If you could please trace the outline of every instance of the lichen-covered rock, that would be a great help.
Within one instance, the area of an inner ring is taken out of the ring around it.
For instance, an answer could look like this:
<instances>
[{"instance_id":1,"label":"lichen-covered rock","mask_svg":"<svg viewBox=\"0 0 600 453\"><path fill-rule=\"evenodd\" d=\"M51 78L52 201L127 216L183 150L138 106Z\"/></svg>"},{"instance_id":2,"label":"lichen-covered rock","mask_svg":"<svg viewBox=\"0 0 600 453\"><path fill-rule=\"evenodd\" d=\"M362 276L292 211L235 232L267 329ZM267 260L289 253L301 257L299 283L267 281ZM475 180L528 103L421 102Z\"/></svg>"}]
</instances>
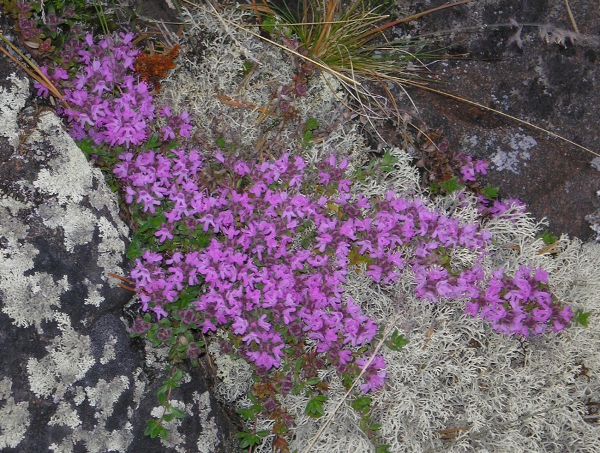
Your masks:
<instances>
[{"instance_id":1,"label":"lichen-covered rock","mask_svg":"<svg viewBox=\"0 0 600 453\"><path fill-rule=\"evenodd\" d=\"M116 196L110 191L100 171L90 166L53 111L34 108L30 94L30 82L22 73L8 69L5 64L0 80L0 348L0 448L2 452L55 453L91 452L228 452L234 449L233 426L212 396L204 375L196 370L189 372L184 385L174 393L172 403L189 414L188 418L170 426L170 439L166 441L144 437L145 421L158 411L155 393L165 377L164 366L150 364L142 342L131 340L121 313L133 294L121 288L109 274L124 275L123 258L129 230L119 218Z\"/></svg>"}]
</instances>

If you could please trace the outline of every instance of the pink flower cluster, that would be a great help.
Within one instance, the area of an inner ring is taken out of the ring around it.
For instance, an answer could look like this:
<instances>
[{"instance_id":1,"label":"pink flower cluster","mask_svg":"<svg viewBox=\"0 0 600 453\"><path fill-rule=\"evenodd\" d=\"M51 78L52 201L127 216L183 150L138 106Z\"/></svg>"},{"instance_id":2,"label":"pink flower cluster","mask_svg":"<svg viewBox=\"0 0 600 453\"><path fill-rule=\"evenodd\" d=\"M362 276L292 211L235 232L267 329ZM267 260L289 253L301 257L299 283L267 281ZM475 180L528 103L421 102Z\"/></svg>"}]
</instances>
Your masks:
<instances>
[{"instance_id":1,"label":"pink flower cluster","mask_svg":"<svg viewBox=\"0 0 600 453\"><path fill-rule=\"evenodd\" d=\"M347 160L338 161L334 156L317 164L317 171L305 174L306 163L299 157L285 155L276 161L253 164L216 154L217 163L236 176L225 180L220 189L211 195L197 184L202 165L199 152L175 150L171 159L153 152L139 154L123 153L115 170L116 175L127 182L126 202L137 203L147 212L163 211L165 221L156 229L155 236L160 243L177 239L182 222L186 231L201 231L213 234L210 243L204 250L176 250L169 257L146 250L130 275L136 283L144 311L150 309L160 318L168 315L168 304L174 302L184 285L196 285L202 280L206 289L194 306L203 314L203 332L215 331L218 326L228 326L240 339L240 349L252 362L267 369L279 366L285 353L285 337L308 338L316 342L317 352L326 354L331 363L343 371L353 358L351 348L369 343L376 335L377 327L350 298L343 298L345 280L352 256L361 256L368 265L367 273L374 281L386 284L395 282L408 262L417 276L418 294L422 297L476 295L483 272L466 270L454 277L441 267L444 249L459 246L483 252L490 236L475 225L461 224L426 207L421 201L404 199L390 191L384 200L373 201L351 195L352 182L343 178ZM371 391L379 386L385 373L378 358L365 375ZM323 187L320 195L314 196L314 187ZM244 180L247 186L239 188L238 183Z\"/></svg>"},{"instance_id":2,"label":"pink flower cluster","mask_svg":"<svg viewBox=\"0 0 600 453\"><path fill-rule=\"evenodd\" d=\"M464 184L471 182L476 182L476 174L487 174L489 163L484 160L473 160L473 157L463 152L455 152L451 150L447 142L443 141L437 144L437 153L445 157L441 160L447 165L443 170L448 170L453 174L457 175L457 180ZM458 175L460 170L460 177Z\"/></svg>"},{"instance_id":3,"label":"pink flower cluster","mask_svg":"<svg viewBox=\"0 0 600 453\"><path fill-rule=\"evenodd\" d=\"M127 201L142 203L144 210L153 211L162 203L166 221L155 233L160 242L172 239L178 222L183 221L190 231L200 228L205 231L220 235L218 241L215 236L205 250L176 251L165 262L160 254L147 251L137 262L131 276L140 292L144 311L151 308L158 317L167 316L164 305L174 301L184 284L194 285L204 280L206 291L195 304L204 317L202 327L205 332L216 330L217 326L229 325L234 333L242 338L241 349L251 361L267 369L280 366L285 344L282 334L303 335L316 341L319 353L329 352L336 364L344 367L350 360L352 351L343 349L347 346L361 346L373 339L378 327L349 299L342 300L342 287L347 271L349 246L342 235L332 236L338 221L326 205L330 198L325 196L315 202L300 192L305 164L301 158L290 159L287 155L274 163L250 165L242 161L228 162L220 155L220 162L240 177L249 176L254 182L242 191L226 188L213 195L199 189L196 183L201 166L197 152L186 153L177 149L172 160L151 152L138 155L135 159L132 153L121 154L122 163L115 168L115 174L129 181ZM295 242L295 236L306 230L306 223L311 223L315 236L310 247L304 248Z\"/></svg>"},{"instance_id":4,"label":"pink flower cluster","mask_svg":"<svg viewBox=\"0 0 600 453\"><path fill-rule=\"evenodd\" d=\"M574 316L569 306L563 308L556 298L548 289L548 273L540 268L535 269L525 266L521 266L512 278L505 275L502 269L493 272L493 276L488 283L487 288L483 294L467 303L466 312L489 321L494 329L499 332L510 335L517 334L527 337L531 334L535 335L543 333L551 324L553 331L557 332L564 329Z\"/></svg>"},{"instance_id":5,"label":"pink flower cluster","mask_svg":"<svg viewBox=\"0 0 600 453\"><path fill-rule=\"evenodd\" d=\"M155 118L155 107L146 83L137 79L134 70L134 61L139 52L132 47L133 34L120 33L120 40L109 36L95 43L91 34L87 34L78 51L80 70L71 81L67 71L59 67L55 67L50 75L47 68L41 68L50 79L64 87L64 99L72 108L59 107L58 112L66 117L71 124L70 134L77 139L89 137L98 145L104 144L129 146L142 144L149 137L149 126ZM168 123L162 130L164 140L175 138L176 134L189 138L191 128L187 111L175 117L168 107L161 111ZM48 96L48 89L37 82L38 95Z\"/></svg>"},{"instance_id":6,"label":"pink flower cluster","mask_svg":"<svg viewBox=\"0 0 600 453\"><path fill-rule=\"evenodd\" d=\"M463 181L476 182L476 174L487 174L487 170L489 166L487 162L483 160L479 160L473 161L472 157L466 154L461 152L456 155L457 162L459 163Z\"/></svg>"}]
</instances>

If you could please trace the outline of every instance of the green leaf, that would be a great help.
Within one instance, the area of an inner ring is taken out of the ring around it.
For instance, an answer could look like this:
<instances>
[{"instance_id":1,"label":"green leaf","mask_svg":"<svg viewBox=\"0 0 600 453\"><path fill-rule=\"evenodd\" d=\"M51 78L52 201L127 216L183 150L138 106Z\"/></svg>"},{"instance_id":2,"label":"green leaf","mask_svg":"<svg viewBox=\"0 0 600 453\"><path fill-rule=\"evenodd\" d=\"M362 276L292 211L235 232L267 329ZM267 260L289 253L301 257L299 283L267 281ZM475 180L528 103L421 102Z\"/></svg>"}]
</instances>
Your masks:
<instances>
[{"instance_id":1,"label":"green leaf","mask_svg":"<svg viewBox=\"0 0 600 453\"><path fill-rule=\"evenodd\" d=\"M225 148L226 146L226 141L224 138L220 137L219 137L215 139L217 146L220 148Z\"/></svg>"},{"instance_id":2,"label":"green leaf","mask_svg":"<svg viewBox=\"0 0 600 453\"><path fill-rule=\"evenodd\" d=\"M394 164L398 163L398 158L397 158L391 154L390 150L386 150L383 156L381 161L382 165L382 170L387 172L391 172L394 168Z\"/></svg>"},{"instance_id":3,"label":"green leaf","mask_svg":"<svg viewBox=\"0 0 600 453\"><path fill-rule=\"evenodd\" d=\"M342 383L345 388L348 389L351 387L354 381L354 376L350 373L342 373Z\"/></svg>"},{"instance_id":4,"label":"green leaf","mask_svg":"<svg viewBox=\"0 0 600 453\"><path fill-rule=\"evenodd\" d=\"M194 243L197 249L204 249L210 244L211 236L210 234L202 230L203 226L199 224L194 231L193 235Z\"/></svg>"},{"instance_id":5,"label":"green leaf","mask_svg":"<svg viewBox=\"0 0 600 453\"><path fill-rule=\"evenodd\" d=\"M244 76L248 75L254 66L254 65L251 61L247 60L243 62L243 70L242 72Z\"/></svg>"},{"instance_id":6,"label":"green leaf","mask_svg":"<svg viewBox=\"0 0 600 453\"><path fill-rule=\"evenodd\" d=\"M144 147L149 150L149 149L153 149L159 147L162 141L159 138L158 134L153 134L148 141L145 142Z\"/></svg>"},{"instance_id":7,"label":"green leaf","mask_svg":"<svg viewBox=\"0 0 600 453\"><path fill-rule=\"evenodd\" d=\"M157 395L162 394L166 394L170 388L170 386L165 382L157 391Z\"/></svg>"},{"instance_id":8,"label":"green leaf","mask_svg":"<svg viewBox=\"0 0 600 453\"><path fill-rule=\"evenodd\" d=\"M370 397L366 396L362 397L359 397L354 400L350 404L352 408L359 412L363 412L365 408L366 409L370 407L372 400Z\"/></svg>"},{"instance_id":9,"label":"green leaf","mask_svg":"<svg viewBox=\"0 0 600 453\"><path fill-rule=\"evenodd\" d=\"M255 412L251 409L238 409L237 412L241 416L246 420L249 420L254 418Z\"/></svg>"},{"instance_id":10,"label":"green leaf","mask_svg":"<svg viewBox=\"0 0 600 453\"><path fill-rule=\"evenodd\" d=\"M146 421L146 428L144 434L145 435L151 435L152 432L159 424L158 420L152 419Z\"/></svg>"},{"instance_id":11,"label":"green leaf","mask_svg":"<svg viewBox=\"0 0 600 453\"><path fill-rule=\"evenodd\" d=\"M439 183L440 188L442 188L446 193L448 195L455 191L459 190L463 188L464 187L459 184L458 183L458 178L455 176L448 180Z\"/></svg>"},{"instance_id":12,"label":"green leaf","mask_svg":"<svg viewBox=\"0 0 600 453\"><path fill-rule=\"evenodd\" d=\"M538 236L538 237L542 239L545 244L548 245L555 243L559 239L558 237L551 234L549 230L545 230L542 234Z\"/></svg>"},{"instance_id":13,"label":"green leaf","mask_svg":"<svg viewBox=\"0 0 600 453\"><path fill-rule=\"evenodd\" d=\"M388 348L395 351L399 351L400 350L409 343L409 340L405 339L403 335L399 334L397 330L394 330L389 340L388 339L385 343Z\"/></svg>"},{"instance_id":14,"label":"green leaf","mask_svg":"<svg viewBox=\"0 0 600 453\"><path fill-rule=\"evenodd\" d=\"M319 128L319 124L316 118L312 117L311 117L307 119L307 120L304 127L304 131L313 131Z\"/></svg>"},{"instance_id":15,"label":"green leaf","mask_svg":"<svg viewBox=\"0 0 600 453\"><path fill-rule=\"evenodd\" d=\"M162 340L152 337L147 336L148 339L151 343L154 348L155 348L159 347L162 343Z\"/></svg>"},{"instance_id":16,"label":"green leaf","mask_svg":"<svg viewBox=\"0 0 600 453\"><path fill-rule=\"evenodd\" d=\"M159 435L161 426L160 425L156 425L149 430L149 434L151 438L155 438Z\"/></svg>"},{"instance_id":17,"label":"green leaf","mask_svg":"<svg viewBox=\"0 0 600 453\"><path fill-rule=\"evenodd\" d=\"M317 418L321 417L324 413L323 402L327 401L327 397L323 395L317 395L309 400L305 409L304 413L312 417Z\"/></svg>"},{"instance_id":18,"label":"green leaf","mask_svg":"<svg viewBox=\"0 0 600 453\"><path fill-rule=\"evenodd\" d=\"M171 407L170 410L173 415L177 418L179 419L183 419L186 418L186 414L184 411L174 407Z\"/></svg>"},{"instance_id":19,"label":"green leaf","mask_svg":"<svg viewBox=\"0 0 600 453\"><path fill-rule=\"evenodd\" d=\"M585 312L582 310L577 310L574 314L574 319L573 317L574 322L582 326L587 328L589 326L589 322L588 318L590 317L591 313L592 312Z\"/></svg>"},{"instance_id":20,"label":"green leaf","mask_svg":"<svg viewBox=\"0 0 600 453\"><path fill-rule=\"evenodd\" d=\"M173 380L177 382L181 381L185 375L183 371L179 369L178 368L174 374L173 379Z\"/></svg>"},{"instance_id":21,"label":"green leaf","mask_svg":"<svg viewBox=\"0 0 600 453\"><path fill-rule=\"evenodd\" d=\"M268 16L262 19L262 29L268 33L272 33L274 30L276 22L274 16Z\"/></svg>"},{"instance_id":22,"label":"green leaf","mask_svg":"<svg viewBox=\"0 0 600 453\"><path fill-rule=\"evenodd\" d=\"M378 445L376 448L376 453L390 453L390 449L389 451L390 446L388 445Z\"/></svg>"},{"instance_id":23,"label":"green leaf","mask_svg":"<svg viewBox=\"0 0 600 453\"><path fill-rule=\"evenodd\" d=\"M158 429L158 434L163 440L167 440L168 438L168 433L167 429L163 426L159 426Z\"/></svg>"},{"instance_id":24,"label":"green leaf","mask_svg":"<svg viewBox=\"0 0 600 453\"><path fill-rule=\"evenodd\" d=\"M96 154L97 153L95 144L92 139L86 138L87 139L83 139L76 142L79 148L88 156L92 154Z\"/></svg>"},{"instance_id":25,"label":"green leaf","mask_svg":"<svg viewBox=\"0 0 600 453\"><path fill-rule=\"evenodd\" d=\"M167 318L162 318L159 323L160 327L165 328L167 329L171 327L171 320Z\"/></svg>"},{"instance_id":26,"label":"green leaf","mask_svg":"<svg viewBox=\"0 0 600 453\"><path fill-rule=\"evenodd\" d=\"M166 393L158 393L157 396L158 402L162 405L166 405L167 401L167 397Z\"/></svg>"},{"instance_id":27,"label":"green leaf","mask_svg":"<svg viewBox=\"0 0 600 453\"><path fill-rule=\"evenodd\" d=\"M297 359L294 365L294 374L298 374L302 368L303 364L303 360L301 359Z\"/></svg>"},{"instance_id":28,"label":"green leaf","mask_svg":"<svg viewBox=\"0 0 600 453\"><path fill-rule=\"evenodd\" d=\"M133 239L131 243L130 243L126 253L127 258L133 260L141 256L142 254L142 247L140 241L136 238L137 234Z\"/></svg>"},{"instance_id":29,"label":"green leaf","mask_svg":"<svg viewBox=\"0 0 600 453\"><path fill-rule=\"evenodd\" d=\"M245 448L253 446L259 444L261 441L259 436L255 434L251 433L243 432L241 433L237 433L236 436L237 438L241 439L241 441L239 447L241 448Z\"/></svg>"},{"instance_id":30,"label":"green leaf","mask_svg":"<svg viewBox=\"0 0 600 453\"><path fill-rule=\"evenodd\" d=\"M175 417L176 416L172 413L168 413L170 414L166 414L162 417L165 422L169 422L173 420Z\"/></svg>"},{"instance_id":31,"label":"green leaf","mask_svg":"<svg viewBox=\"0 0 600 453\"><path fill-rule=\"evenodd\" d=\"M483 196L490 200L496 199L498 195L499 189L500 188L492 186L489 183L480 191Z\"/></svg>"},{"instance_id":32,"label":"green leaf","mask_svg":"<svg viewBox=\"0 0 600 453\"><path fill-rule=\"evenodd\" d=\"M239 445L240 448L246 448L250 446L250 440L246 435L241 441Z\"/></svg>"},{"instance_id":33,"label":"green leaf","mask_svg":"<svg viewBox=\"0 0 600 453\"><path fill-rule=\"evenodd\" d=\"M310 386L312 386L318 384L320 382L320 378L316 377L314 377L306 381L306 384Z\"/></svg>"}]
</instances>

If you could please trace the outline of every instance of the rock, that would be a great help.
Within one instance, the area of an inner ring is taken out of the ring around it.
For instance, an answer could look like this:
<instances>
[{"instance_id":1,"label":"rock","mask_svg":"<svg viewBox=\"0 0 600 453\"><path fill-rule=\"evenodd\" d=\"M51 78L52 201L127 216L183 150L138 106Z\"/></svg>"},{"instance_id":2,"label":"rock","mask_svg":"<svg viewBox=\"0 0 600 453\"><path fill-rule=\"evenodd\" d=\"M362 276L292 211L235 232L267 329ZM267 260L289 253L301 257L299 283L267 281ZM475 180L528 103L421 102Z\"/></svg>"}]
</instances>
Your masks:
<instances>
[{"instance_id":1,"label":"rock","mask_svg":"<svg viewBox=\"0 0 600 453\"><path fill-rule=\"evenodd\" d=\"M433 129L441 128L451 149L468 153L491 162L490 171L484 182L500 187L501 196L519 198L538 219L548 218L550 230L556 235L566 233L588 241L594 234L585 217L600 208L600 201L595 193L600 189L600 173L592 167L592 162L600 153L600 137L597 126L600 119L600 80L596 74L600 55L597 16L589 13L597 8L597 3L587 0L569 3L580 34L573 34L573 26L563 2L498 0L494 1L475 1L438 11L405 25L404 31L416 35L428 35L433 41L432 47L442 49L441 53L468 54L464 59L441 60L427 67L432 71L426 75L442 81L432 87L495 109L546 129L592 150L596 155L590 153L533 128L450 98L412 88L406 89L418 108L422 119ZM448 3L444 0L421 1L407 0L399 3L405 15L424 11ZM511 19L523 27L519 35L519 27L511 25ZM516 37L522 39L522 49L517 44Z\"/></svg>"},{"instance_id":2,"label":"rock","mask_svg":"<svg viewBox=\"0 0 600 453\"><path fill-rule=\"evenodd\" d=\"M236 428L212 395L204 372L188 369L182 387L173 392L171 403L190 414L185 420L171 422L169 441L144 437L145 421L160 411L155 392L166 377L164 365L147 351L142 341L130 338L122 310L133 294L119 287L118 280L108 274L125 275L123 259L129 232L120 218L116 195L111 192L100 170L92 168L51 109L37 107L31 95L29 78L4 58L0 74L0 326L0 450L4 452L46 453L107 452L226 452L234 450Z\"/></svg>"}]
</instances>

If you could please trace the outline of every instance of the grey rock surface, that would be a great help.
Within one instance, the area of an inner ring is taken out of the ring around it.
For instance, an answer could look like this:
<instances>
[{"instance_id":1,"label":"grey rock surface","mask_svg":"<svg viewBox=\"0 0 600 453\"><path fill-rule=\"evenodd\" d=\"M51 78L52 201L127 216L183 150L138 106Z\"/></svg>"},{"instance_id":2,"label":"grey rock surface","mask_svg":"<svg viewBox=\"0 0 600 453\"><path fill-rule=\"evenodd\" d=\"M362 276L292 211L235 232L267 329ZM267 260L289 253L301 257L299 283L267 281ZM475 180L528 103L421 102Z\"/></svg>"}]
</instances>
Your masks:
<instances>
[{"instance_id":1,"label":"grey rock surface","mask_svg":"<svg viewBox=\"0 0 600 453\"><path fill-rule=\"evenodd\" d=\"M188 419L169 423L169 441L144 437L145 421L160 412L155 394L165 377L165 368L140 340L130 339L123 313L133 294L119 287L109 273L125 275L123 259L129 231L120 219L116 195L110 191L100 170L91 167L52 109L39 109L31 94L30 82L25 74L10 67L4 57L0 72L0 451L36 453L119 452L226 452L235 450L235 427L213 397L203 371L188 370L183 386L172 394L172 404L189 413Z\"/></svg>"},{"instance_id":2,"label":"grey rock surface","mask_svg":"<svg viewBox=\"0 0 600 453\"><path fill-rule=\"evenodd\" d=\"M587 241L595 234L586 220L587 214L598 213L600 202L597 193L600 188L600 174L591 163L600 151L600 78L597 71L600 52L598 3L588 0L572 0L568 2L580 34L575 33L564 1L528 0L480 0L438 11L406 25L402 32L428 36L435 41L432 46L452 54L468 54L467 59L441 60L429 66L429 76L440 81L432 87L469 100L529 122L586 147L597 154L592 154L535 129L456 100L415 89L407 89L419 109L421 118L433 129L440 128L451 149L465 152L490 162L490 171L484 181L500 188L501 195L506 198L520 198L537 219L548 218L550 230L555 234L567 233ZM445 0L400 0L397 5L405 16L450 3ZM511 25L511 19L520 26Z\"/></svg>"}]
</instances>

